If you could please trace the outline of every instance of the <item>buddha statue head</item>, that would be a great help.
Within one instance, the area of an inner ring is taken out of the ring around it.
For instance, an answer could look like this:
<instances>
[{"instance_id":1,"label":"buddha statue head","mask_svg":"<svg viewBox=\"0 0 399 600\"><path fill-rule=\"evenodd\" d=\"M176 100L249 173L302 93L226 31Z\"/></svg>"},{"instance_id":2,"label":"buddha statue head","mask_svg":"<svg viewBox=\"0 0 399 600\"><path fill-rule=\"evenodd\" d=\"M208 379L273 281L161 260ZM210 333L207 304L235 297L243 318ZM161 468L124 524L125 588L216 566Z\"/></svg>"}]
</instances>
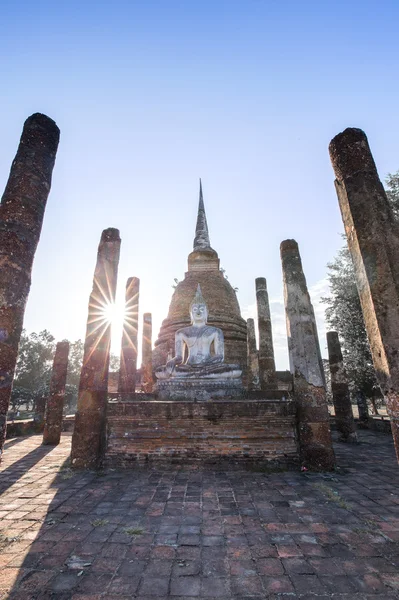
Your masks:
<instances>
[{"instance_id":1,"label":"buddha statue head","mask_svg":"<svg viewBox=\"0 0 399 600\"><path fill-rule=\"evenodd\" d=\"M199 283L195 295L190 305L190 311L191 321L192 325L197 326L205 325L207 323L208 313L207 306L201 292L201 290Z\"/></svg>"}]
</instances>

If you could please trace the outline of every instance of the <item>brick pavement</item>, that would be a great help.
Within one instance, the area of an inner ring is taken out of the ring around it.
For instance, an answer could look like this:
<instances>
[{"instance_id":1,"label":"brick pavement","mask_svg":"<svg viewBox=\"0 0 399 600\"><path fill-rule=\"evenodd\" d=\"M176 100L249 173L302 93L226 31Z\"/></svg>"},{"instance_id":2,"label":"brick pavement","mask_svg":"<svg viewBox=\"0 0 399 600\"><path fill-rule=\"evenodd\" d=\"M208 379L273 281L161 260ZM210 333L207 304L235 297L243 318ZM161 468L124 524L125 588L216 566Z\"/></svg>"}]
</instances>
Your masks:
<instances>
[{"instance_id":1,"label":"brick pavement","mask_svg":"<svg viewBox=\"0 0 399 600\"><path fill-rule=\"evenodd\" d=\"M119 471L73 473L66 462L70 447L70 436L64 435L60 447L41 447L41 436L7 440L3 464L0 469L0 598L24 599L125 600L132 597L140 600L249 599L280 598L369 600L399 597L399 470L390 436L361 430L359 446L335 444L340 470L332 475L291 472L276 473L187 469Z\"/></svg>"}]
</instances>

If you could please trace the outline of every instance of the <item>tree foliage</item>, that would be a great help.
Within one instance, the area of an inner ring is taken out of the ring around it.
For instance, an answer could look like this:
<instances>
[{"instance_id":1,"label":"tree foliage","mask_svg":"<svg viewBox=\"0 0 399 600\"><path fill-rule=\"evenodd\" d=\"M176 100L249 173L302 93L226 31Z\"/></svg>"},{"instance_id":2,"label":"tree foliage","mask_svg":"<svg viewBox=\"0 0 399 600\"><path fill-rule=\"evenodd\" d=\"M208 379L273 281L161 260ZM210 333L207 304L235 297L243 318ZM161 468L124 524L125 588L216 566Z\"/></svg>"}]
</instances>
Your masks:
<instances>
[{"instance_id":1,"label":"tree foliage","mask_svg":"<svg viewBox=\"0 0 399 600\"><path fill-rule=\"evenodd\" d=\"M27 334L26 330L23 330L20 341L18 359L16 367L15 380L15 385L19 386L32 391L44 385L49 384L51 375L52 362L55 349L55 338L46 330L36 333Z\"/></svg>"},{"instance_id":2,"label":"tree foliage","mask_svg":"<svg viewBox=\"0 0 399 600\"><path fill-rule=\"evenodd\" d=\"M13 411L19 411L23 406L27 410L33 409L38 401L48 396L55 348L55 338L46 329L38 333L27 333L24 329L21 336L18 357L11 400L11 407ZM80 339L70 344L65 400L65 410L73 413L76 409L80 376L83 358L84 345ZM110 370L119 370L119 358L111 352L110 361Z\"/></svg>"},{"instance_id":3,"label":"tree foliage","mask_svg":"<svg viewBox=\"0 0 399 600\"><path fill-rule=\"evenodd\" d=\"M331 296L321 299L326 305L326 320L331 330L337 331L341 340L343 356L350 386L352 392L361 392L370 398L377 392L378 386L372 361L371 353L366 332L357 288L352 260L348 248L343 246L333 262L328 264L328 276L331 292Z\"/></svg>"},{"instance_id":4,"label":"tree foliage","mask_svg":"<svg viewBox=\"0 0 399 600\"><path fill-rule=\"evenodd\" d=\"M395 217L399 220L399 170L392 174L388 174L385 180L386 186L386 190L387 196L393 210Z\"/></svg>"},{"instance_id":5,"label":"tree foliage","mask_svg":"<svg viewBox=\"0 0 399 600\"><path fill-rule=\"evenodd\" d=\"M352 393L359 393L368 398L374 398L380 394L376 378L366 331L359 297L356 284L354 268L348 247L345 245L339 252L333 262L327 265L331 296L322 300L326 306L326 320L330 328L338 332L341 341L344 360ZM399 219L399 171L393 174L389 174L385 180L387 196L394 213L395 217Z\"/></svg>"}]
</instances>

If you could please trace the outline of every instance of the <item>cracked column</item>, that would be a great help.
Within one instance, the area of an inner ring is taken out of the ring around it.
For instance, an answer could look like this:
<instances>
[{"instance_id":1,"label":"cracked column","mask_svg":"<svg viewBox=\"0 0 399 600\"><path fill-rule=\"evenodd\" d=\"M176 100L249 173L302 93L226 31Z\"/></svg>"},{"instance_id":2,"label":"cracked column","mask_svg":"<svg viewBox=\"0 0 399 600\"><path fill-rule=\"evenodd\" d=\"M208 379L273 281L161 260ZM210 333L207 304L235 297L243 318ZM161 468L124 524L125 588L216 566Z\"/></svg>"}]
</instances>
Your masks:
<instances>
[{"instance_id":1,"label":"cracked column","mask_svg":"<svg viewBox=\"0 0 399 600\"><path fill-rule=\"evenodd\" d=\"M144 313L143 318L142 347L142 388L145 393L152 393L153 389L152 360L152 317L151 313Z\"/></svg>"},{"instance_id":2,"label":"cracked column","mask_svg":"<svg viewBox=\"0 0 399 600\"><path fill-rule=\"evenodd\" d=\"M324 374L321 369L320 360L320 351L315 318L303 270L297 242L293 240L286 240L281 243L280 248L283 272L284 292L290 368L294 381L294 392L298 410L298 427L301 458L304 465L313 470L332 470L335 465L335 459L332 444L327 403L324 382Z\"/></svg>"},{"instance_id":3,"label":"cracked column","mask_svg":"<svg viewBox=\"0 0 399 600\"><path fill-rule=\"evenodd\" d=\"M262 277L255 279L258 319L259 345L259 381L261 390L273 389L277 389L277 380L274 355L271 320L269 302L266 279Z\"/></svg>"},{"instance_id":4,"label":"cracked column","mask_svg":"<svg viewBox=\"0 0 399 600\"><path fill-rule=\"evenodd\" d=\"M9 406L21 332L26 304L30 288L33 260L41 232L46 205L51 186L52 173L59 141L60 132L55 122L43 114L37 113L29 117L25 122L19 146L11 167L9 178L0 205L0 387L0 460L6 434L6 417Z\"/></svg>"},{"instance_id":5,"label":"cracked column","mask_svg":"<svg viewBox=\"0 0 399 600\"><path fill-rule=\"evenodd\" d=\"M331 385L335 415L335 421L337 429L341 434L341 441L348 442L357 442L357 437L350 396L347 378L344 366L342 353L338 333L333 330L327 333L327 339L331 380Z\"/></svg>"},{"instance_id":6,"label":"cracked column","mask_svg":"<svg viewBox=\"0 0 399 600\"><path fill-rule=\"evenodd\" d=\"M69 341L64 341L57 343L53 364L49 396L46 403L44 431L43 436L43 445L58 445L60 441L62 428L63 412L68 363L69 345Z\"/></svg>"},{"instance_id":7,"label":"cracked column","mask_svg":"<svg viewBox=\"0 0 399 600\"><path fill-rule=\"evenodd\" d=\"M363 429L368 428L370 416L369 415L367 400L366 396L364 392L359 390L356 394L356 398L358 410L359 417L358 428Z\"/></svg>"},{"instance_id":8,"label":"cracked column","mask_svg":"<svg viewBox=\"0 0 399 600\"><path fill-rule=\"evenodd\" d=\"M259 369L258 354L256 345L256 341L254 319L250 318L247 321L247 356L248 378L248 389L252 390L259 389Z\"/></svg>"},{"instance_id":9,"label":"cracked column","mask_svg":"<svg viewBox=\"0 0 399 600\"><path fill-rule=\"evenodd\" d=\"M98 249L97 260L93 281L93 286L89 301L87 325L83 361L80 380L77 410L72 441L71 463L74 468L95 468L100 466L105 448L105 426L106 406L108 391L108 377L110 353L111 325L106 315L107 307L115 301L116 284L121 240L117 229L110 228L103 231Z\"/></svg>"},{"instance_id":10,"label":"cracked column","mask_svg":"<svg viewBox=\"0 0 399 600\"><path fill-rule=\"evenodd\" d=\"M334 137L329 146L329 152L336 178L335 184L349 248L354 265L356 280L366 328L377 378L386 402L387 410L391 420L391 426L397 457L399 462L399 259L399 226L395 219L384 189L378 175L365 133L361 129L349 128Z\"/></svg>"},{"instance_id":11,"label":"cracked column","mask_svg":"<svg viewBox=\"0 0 399 600\"><path fill-rule=\"evenodd\" d=\"M140 280L136 277L132 277L127 280L125 298L125 312L122 339L121 347L119 381L118 391L123 394L135 394L137 364L138 330L139 292Z\"/></svg>"}]
</instances>

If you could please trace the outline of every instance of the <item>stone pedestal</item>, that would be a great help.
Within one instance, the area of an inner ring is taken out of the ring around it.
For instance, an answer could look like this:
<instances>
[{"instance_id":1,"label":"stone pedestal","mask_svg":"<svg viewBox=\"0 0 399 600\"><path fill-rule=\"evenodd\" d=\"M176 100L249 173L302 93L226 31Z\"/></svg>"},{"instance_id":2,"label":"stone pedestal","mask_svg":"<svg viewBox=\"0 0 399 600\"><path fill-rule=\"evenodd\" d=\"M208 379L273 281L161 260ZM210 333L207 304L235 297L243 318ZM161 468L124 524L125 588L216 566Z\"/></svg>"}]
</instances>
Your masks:
<instances>
[{"instance_id":1,"label":"stone pedestal","mask_svg":"<svg viewBox=\"0 0 399 600\"><path fill-rule=\"evenodd\" d=\"M157 396L163 400L209 401L216 398L238 398L242 396L244 391L241 378L222 379L212 378L208 379L200 378L177 378L165 380L158 380L156 388Z\"/></svg>"},{"instance_id":2,"label":"stone pedestal","mask_svg":"<svg viewBox=\"0 0 399 600\"><path fill-rule=\"evenodd\" d=\"M71 463L74 468L95 468L100 466L105 446L105 417L108 388L108 377L110 353L111 325L104 312L107 305L114 303L115 297L120 248L121 242L118 229L109 228L103 231L98 249L97 260L93 281L93 288L90 296L84 353L79 388L78 404L72 441Z\"/></svg>"},{"instance_id":3,"label":"stone pedestal","mask_svg":"<svg viewBox=\"0 0 399 600\"><path fill-rule=\"evenodd\" d=\"M157 465L161 467L175 464L203 466L207 464L219 464L230 469L236 465L241 469L246 465L263 467L267 470L275 468L298 468L298 451L295 426L295 403L285 400L261 399L255 400L221 400L214 402L168 401L117 401L108 403L107 418L108 444L105 459L105 466L121 467Z\"/></svg>"},{"instance_id":4,"label":"stone pedestal","mask_svg":"<svg viewBox=\"0 0 399 600\"><path fill-rule=\"evenodd\" d=\"M283 271L285 304L290 368L294 378L294 393L298 408L298 421L299 437L302 461L305 466L313 470L332 470L335 465L335 459L332 444L323 374L320 365L320 353L314 312L310 299L300 257L298 246L295 240L284 240L280 247Z\"/></svg>"},{"instance_id":5,"label":"stone pedestal","mask_svg":"<svg viewBox=\"0 0 399 600\"><path fill-rule=\"evenodd\" d=\"M36 113L26 119L17 153L13 161L8 181L0 205L0 433L0 461L6 433L6 417L9 405L16 362L26 303L30 289L32 265L40 235L47 201L51 186L52 173L59 141L60 131L54 121L42 114Z\"/></svg>"},{"instance_id":6,"label":"stone pedestal","mask_svg":"<svg viewBox=\"0 0 399 600\"><path fill-rule=\"evenodd\" d=\"M336 178L335 184L346 234L355 269L356 280L366 328L377 377L386 401L387 410L391 420L392 431L397 456L399 461L399 264L399 225L396 221L379 178L365 133L359 129L349 128L332 139L329 147L330 155Z\"/></svg>"},{"instance_id":7,"label":"stone pedestal","mask_svg":"<svg viewBox=\"0 0 399 600\"><path fill-rule=\"evenodd\" d=\"M335 414L335 421L337 429L341 434L341 441L350 442L357 442L356 430L353 415L349 389L345 370L343 362L341 347L339 340L338 333L333 330L327 333L327 339L331 380L331 385Z\"/></svg>"},{"instance_id":8,"label":"stone pedestal","mask_svg":"<svg viewBox=\"0 0 399 600\"><path fill-rule=\"evenodd\" d=\"M44 433L43 434L43 445L58 445L60 441L62 428L63 410L65 395L65 390L68 364L69 342L66 341L57 343L53 364L52 375L50 385L50 390L46 405Z\"/></svg>"}]
</instances>

